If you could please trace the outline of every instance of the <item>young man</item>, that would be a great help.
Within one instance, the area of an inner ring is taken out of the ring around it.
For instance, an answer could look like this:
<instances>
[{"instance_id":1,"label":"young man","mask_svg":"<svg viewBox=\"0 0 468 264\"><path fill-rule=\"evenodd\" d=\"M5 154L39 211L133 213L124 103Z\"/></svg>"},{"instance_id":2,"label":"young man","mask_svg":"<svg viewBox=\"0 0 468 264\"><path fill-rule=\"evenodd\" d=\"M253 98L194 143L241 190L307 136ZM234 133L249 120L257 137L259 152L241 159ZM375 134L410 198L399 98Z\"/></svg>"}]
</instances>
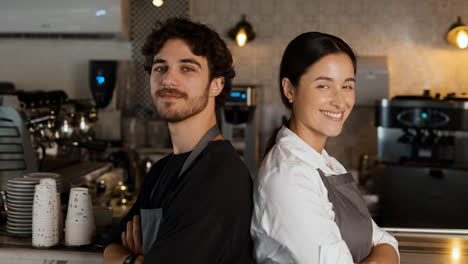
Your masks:
<instances>
[{"instance_id":1,"label":"young man","mask_svg":"<svg viewBox=\"0 0 468 264\"><path fill-rule=\"evenodd\" d=\"M231 54L218 34L206 26L181 19L170 19L160 24L148 37L142 51L148 61L145 67L150 74L151 95L159 115L168 122L174 152L154 164L145 178L137 200L135 204L121 222L122 229L121 242L109 245L104 252L104 263L250 263L252 258L252 245L249 232L252 207L252 184L248 170L229 141L224 140L217 129L215 110L222 105L231 88L231 83L234 73Z\"/></svg>"}]
</instances>

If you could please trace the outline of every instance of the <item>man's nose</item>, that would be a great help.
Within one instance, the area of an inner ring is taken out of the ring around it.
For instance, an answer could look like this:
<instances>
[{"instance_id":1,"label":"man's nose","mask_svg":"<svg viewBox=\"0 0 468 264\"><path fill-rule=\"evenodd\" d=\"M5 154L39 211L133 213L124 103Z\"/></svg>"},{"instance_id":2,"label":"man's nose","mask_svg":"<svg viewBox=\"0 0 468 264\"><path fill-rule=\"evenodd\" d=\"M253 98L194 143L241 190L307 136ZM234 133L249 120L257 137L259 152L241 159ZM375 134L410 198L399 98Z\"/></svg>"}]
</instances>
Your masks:
<instances>
[{"instance_id":1,"label":"man's nose","mask_svg":"<svg viewBox=\"0 0 468 264\"><path fill-rule=\"evenodd\" d=\"M164 75L163 76L162 82L165 87L172 87L177 84L177 73L172 69L168 69Z\"/></svg>"}]
</instances>

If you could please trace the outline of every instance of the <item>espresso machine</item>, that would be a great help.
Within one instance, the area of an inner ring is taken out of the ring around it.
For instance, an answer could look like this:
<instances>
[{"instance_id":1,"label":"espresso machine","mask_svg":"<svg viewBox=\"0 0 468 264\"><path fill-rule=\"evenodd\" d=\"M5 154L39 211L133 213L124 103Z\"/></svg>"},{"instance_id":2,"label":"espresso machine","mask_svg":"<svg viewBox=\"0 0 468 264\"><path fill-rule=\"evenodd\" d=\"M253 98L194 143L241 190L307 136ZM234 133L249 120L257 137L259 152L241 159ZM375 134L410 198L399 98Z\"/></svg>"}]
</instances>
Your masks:
<instances>
[{"instance_id":1,"label":"espresso machine","mask_svg":"<svg viewBox=\"0 0 468 264\"><path fill-rule=\"evenodd\" d=\"M252 176L256 175L257 168L258 150L257 129L256 108L255 93L256 85L233 85L232 89L226 100L225 106L221 111L221 127L222 133L225 139L230 140L234 147L237 151L248 168Z\"/></svg>"},{"instance_id":2,"label":"espresso machine","mask_svg":"<svg viewBox=\"0 0 468 264\"><path fill-rule=\"evenodd\" d=\"M390 100L385 99L381 100L376 110L376 118L378 145L378 159L383 162L413 165L426 165L438 167L468 167L468 101L428 100L397 99Z\"/></svg>"},{"instance_id":3,"label":"espresso machine","mask_svg":"<svg viewBox=\"0 0 468 264\"><path fill-rule=\"evenodd\" d=\"M0 95L0 178L0 191L6 190L8 180L17 177L21 177L24 173L36 171L38 166L36 156L34 152L29 131L28 130L24 117L14 104L7 103L7 99L14 98L12 95Z\"/></svg>"},{"instance_id":4,"label":"espresso machine","mask_svg":"<svg viewBox=\"0 0 468 264\"><path fill-rule=\"evenodd\" d=\"M427 93L423 96L397 96L391 100L383 99L378 102L376 108L377 146L377 159L382 166L377 174L381 175L380 225L387 227L451 229L466 229L468 225L468 196L466 192L468 188L468 98L449 96L443 99L438 96L433 98Z\"/></svg>"}]
</instances>

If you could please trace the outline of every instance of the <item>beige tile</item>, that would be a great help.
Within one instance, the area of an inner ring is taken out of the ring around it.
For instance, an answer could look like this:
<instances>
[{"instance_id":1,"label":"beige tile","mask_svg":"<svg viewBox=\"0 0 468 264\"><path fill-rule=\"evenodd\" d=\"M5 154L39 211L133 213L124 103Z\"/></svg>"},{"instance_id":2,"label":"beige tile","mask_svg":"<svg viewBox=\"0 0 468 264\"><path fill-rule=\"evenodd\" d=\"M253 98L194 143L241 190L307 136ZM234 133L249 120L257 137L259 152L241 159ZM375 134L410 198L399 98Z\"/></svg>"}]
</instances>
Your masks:
<instances>
[{"instance_id":1,"label":"beige tile","mask_svg":"<svg viewBox=\"0 0 468 264\"><path fill-rule=\"evenodd\" d=\"M290 0L240 0L236 1L220 0L195 0L200 6L193 13L195 18L199 17L214 25L216 30L223 33L240 19L241 14L245 13L257 32L259 38L242 49L237 47L229 40L232 49L237 73L236 82L251 83L261 83L263 87L258 100L265 104L282 105L278 90L278 74L281 57L287 43L299 34L306 31L319 31L335 34L347 41L359 56L388 56L390 63L390 96L401 94L419 94L425 89L431 89L434 93L468 92L468 50L459 50L448 45L443 36L459 14L468 24L468 1L464 0L441 1L437 0L393 0L385 1L363 0ZM360 139L349 138L345 135L340 135L332 145L337 146L347 141L352 142L352 156L359 152L359 144L365 146L364 151L375 151L375 143L373 139L368 143ZM372 117L365 124L350 119L349 129L350 133L357 133L361 139L373 134ZM345 163L354 164L349 155L337 150L338 155L345 158Z\"/></svg>"}]
</instances>

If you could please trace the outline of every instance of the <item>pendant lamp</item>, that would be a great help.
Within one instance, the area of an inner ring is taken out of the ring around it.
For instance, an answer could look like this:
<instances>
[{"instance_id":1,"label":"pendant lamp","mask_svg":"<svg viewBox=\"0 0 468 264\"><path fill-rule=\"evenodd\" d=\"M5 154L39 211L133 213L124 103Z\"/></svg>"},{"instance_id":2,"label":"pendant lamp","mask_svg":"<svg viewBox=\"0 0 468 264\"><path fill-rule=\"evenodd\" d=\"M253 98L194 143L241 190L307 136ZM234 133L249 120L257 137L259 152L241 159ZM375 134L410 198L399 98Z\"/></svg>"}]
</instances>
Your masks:
<instances>
[{"instance_id":1,"label":"pendant lamp","mask_svg":"<svg viewBox=\"0 0 468 264\"><path fill-rule=\"evenodd\" d=\"M153 0L152 3L153 5L157 7L161 7L164 3L164 1L162 0Z\"/></svg>"},{"instance_id":2,"label":"pendant lamp","mask_svg":"<svg viewBox=\"0 0 468 264\"><path fill-rule=\"evenodd\" d=\"M446 38L449 43L459 48L463 49L468 47L468 26L462 23L461 18L462 17L458 16L457 21L453 24L450 27L446 35Z\"/></svg>"},{"instance_id":3,"label":"pendant lamp","mask_svg":"<svg viewBox=\"0 0 468 264\"><path fill-rule=\"evenodd\" d=\"M239 47L243 47L247 42L251 41L256 38L254 37L256 36L252 26L248 21L247 23L246 16L242 14L242 20L236 24L236 26L230 30L229 30L228 34L231 39L235 40L237 44Z\"/></svg>"}]
</instances>

